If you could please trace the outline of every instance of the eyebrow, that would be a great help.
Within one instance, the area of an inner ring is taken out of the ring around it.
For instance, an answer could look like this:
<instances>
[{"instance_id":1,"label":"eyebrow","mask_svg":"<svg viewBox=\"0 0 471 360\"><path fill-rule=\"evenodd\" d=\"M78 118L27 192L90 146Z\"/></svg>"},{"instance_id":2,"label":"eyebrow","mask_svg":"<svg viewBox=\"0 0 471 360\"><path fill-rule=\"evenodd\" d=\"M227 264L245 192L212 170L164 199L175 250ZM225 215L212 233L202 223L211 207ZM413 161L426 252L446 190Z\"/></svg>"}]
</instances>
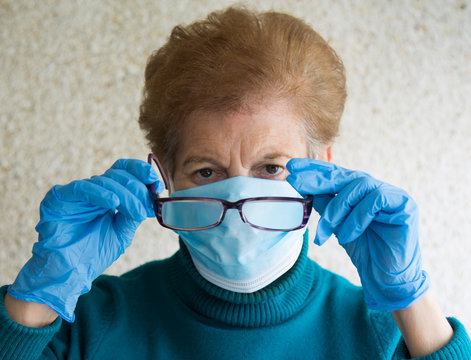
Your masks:
<instances>
[{"instance_id":1,"label":"eyebrow","mask_svg":"<svg viewBox=\"0 0 471 360\"><path fill-rule=\"evenodd\" d=\"M199 163L206 162L214 165L219 167L223 167L222 164L213 158L205 156L192 156L190 157L184 161L182 166L185 167L193 163ZM263 156L263 158L259 161L256 163L260 163L267 160L271 160L276 159L281 157L286 158L291 158L292 156L279 152L272 152L274 153L269 153Z\"/></svg>"},{"instance_id":2,"label":"eyebrow","mask_svg":"<svg viewBox=\"0 0 471 360\"><path fill-rule=\"evenodd\" d=\"M190 164L195 163L207 162L217 166L221 167L221 163L210 157L200 156L192 156L190 157L184 161L182 166L185 167Z\"/></svg>"},{"instance_id":3,"label":"eyebrow","mask_svg":"<svg viewBox=\"0 0 471 360\"><path fill-rule=\"evenodd\" d=\"M264 156L253 165L255 166L259 166L268 160L273 160L281 158L286 158L290 159L293 157L291 156L283 153L277 152L272 152L274 153L269 153Z\"/></svg>"}]
</instances>

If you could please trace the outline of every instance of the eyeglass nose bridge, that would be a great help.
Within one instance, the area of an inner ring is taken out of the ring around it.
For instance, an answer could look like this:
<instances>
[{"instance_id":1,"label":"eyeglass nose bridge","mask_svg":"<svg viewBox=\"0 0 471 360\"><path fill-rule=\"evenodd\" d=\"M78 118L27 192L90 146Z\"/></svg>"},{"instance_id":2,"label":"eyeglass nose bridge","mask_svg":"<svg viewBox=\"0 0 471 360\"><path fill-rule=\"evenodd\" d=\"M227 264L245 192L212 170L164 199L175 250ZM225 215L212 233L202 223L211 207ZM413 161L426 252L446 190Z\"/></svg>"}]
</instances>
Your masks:
<instances>
[{"instance_id":1,"label":"eyeglass nose bridge","mask_svg":"<svg viewBox=\"0 0 471 360\"><path fill-rule=\"evenodd\" d=\"M233 209L237 210L242 221L247 224L250 225L244 217L242 210L242 207L246 199L242 199L235 202L231 202L226 200L220 199L219 199L223 204L223 212L221 217L217 224L215 226L219 225L223 222L227 212L227 210Z\"/></svg>"}]
</instances>

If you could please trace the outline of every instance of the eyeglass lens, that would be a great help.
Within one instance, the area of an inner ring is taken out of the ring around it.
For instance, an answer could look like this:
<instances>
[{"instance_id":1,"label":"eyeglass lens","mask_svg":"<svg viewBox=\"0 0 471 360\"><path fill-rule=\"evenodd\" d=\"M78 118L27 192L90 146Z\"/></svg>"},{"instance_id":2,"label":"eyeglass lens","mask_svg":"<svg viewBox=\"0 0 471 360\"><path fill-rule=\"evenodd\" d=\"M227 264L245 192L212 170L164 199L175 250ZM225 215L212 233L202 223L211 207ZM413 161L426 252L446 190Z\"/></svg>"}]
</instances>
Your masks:
<instances>
[{"instance_id":1,"label":"eyeglass lens","mask_svg":"<svg viewBox=\"0 0 471 360\"><path fill-rule=\"evenodd\" d=\"M301 225L303 221L304 212L304 208L302 203L296 201L266 200L247 200L242 207L242 213L245 219L249 224L260 227L280 231L293 229ZM223 214L224 206L219 201L189 200L177 200L163 203L162 210L162 219L165 224L181 230L190 229L196 229L211 226L219 222ZM234 208L227 211L237 211Z\"/></svg>"},{"instance_id":2,"label":"eyeglass lens","mask_svg":"<svg viewBox=\"0 0 471 360\"><path fill-rule=\"evenodd\" d=\"M283 230L292 229L300 226L303 220L304 210L303 203L291 201L259 200L261 201L248 201L243 204L242 209L243 215L248 222L256 226L276 230Z\"/></svg>"},{"instance_id":3,"label":"eyeglass lens","mask_svg":"<svg viewBox=\"0 0 471 360\"><path fill-rule=\"evenodd\" d=\"M162 218L164 223L173 227L183 229L193 229L202 228L216 224L222 216L224 208L220 202L216 202L193 200L180 200L178 201L164 202L162 208Z\"/></svg>"}]
</instances>

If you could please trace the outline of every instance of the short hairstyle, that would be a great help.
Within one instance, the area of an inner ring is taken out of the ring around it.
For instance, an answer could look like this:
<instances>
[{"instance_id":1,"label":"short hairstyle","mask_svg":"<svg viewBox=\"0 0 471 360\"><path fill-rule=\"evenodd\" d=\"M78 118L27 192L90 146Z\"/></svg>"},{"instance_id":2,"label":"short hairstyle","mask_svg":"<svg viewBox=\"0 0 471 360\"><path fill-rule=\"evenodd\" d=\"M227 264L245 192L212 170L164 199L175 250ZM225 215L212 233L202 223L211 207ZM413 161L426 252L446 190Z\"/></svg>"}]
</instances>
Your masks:
<instances>
[{"instance_id":1,"label":"short hairstyle","mask_svg":"<svg viewBox=\"0 0 471 360\"><path fill-rule=\"evenodd\" d=\"M254 12L242 7L230 7L224 10L210 13L206 19L188 25L174 27L167 42L149 57L145 72L145 81L139 119L139 124L144 131L152 151L161 161L171 177L180 137L179 133L183 121L196 111L211 112L225 112L240 111L249 107L253 98L286 99L300 119L306 134L309 156L314 157L320 145L331 143L337 135L346 97L344 65L336 53L321 36L302 20L287 14L275 12Z\"/></svg>"}]
</instances>

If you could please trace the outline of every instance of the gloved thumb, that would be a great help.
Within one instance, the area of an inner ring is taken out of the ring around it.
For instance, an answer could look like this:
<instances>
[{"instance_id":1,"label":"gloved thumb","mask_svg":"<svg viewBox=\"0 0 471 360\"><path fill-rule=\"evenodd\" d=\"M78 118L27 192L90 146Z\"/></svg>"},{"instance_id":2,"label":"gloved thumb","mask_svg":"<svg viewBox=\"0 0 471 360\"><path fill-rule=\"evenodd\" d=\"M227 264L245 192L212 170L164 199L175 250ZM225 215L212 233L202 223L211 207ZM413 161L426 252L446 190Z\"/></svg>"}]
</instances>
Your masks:
<instances>
[{"instance_id":1,"label":"gloved thumb","mask_svg":"<svg viewBox=\"0 0 471 360\"><path fill-rule=\"evenodd\" d=\"M114 217L113 222L113 226L116 233L120 242L119 246L121 247L118 256L122 254L126 248L130 246L133 239L136 231L142 221L137 221L125 216L121 213L117 212Z\"/></svg>"},{"instance_id":2,"label":"gloved thumb","mask_svg":"<svg viewBox=\"0 0 471 360\"><path fill-rule=\"evenodd\" d=\"M320 219L316 230L316 234L314 239L314 243L320 246L332 235L333 229L332 229L322 222L322 217L324 213L325 209L330 201L336 196L328 194L322 194L314 196L313 206L316 211L321 215L321 219Z\"/></svg>"}]
</instances>

